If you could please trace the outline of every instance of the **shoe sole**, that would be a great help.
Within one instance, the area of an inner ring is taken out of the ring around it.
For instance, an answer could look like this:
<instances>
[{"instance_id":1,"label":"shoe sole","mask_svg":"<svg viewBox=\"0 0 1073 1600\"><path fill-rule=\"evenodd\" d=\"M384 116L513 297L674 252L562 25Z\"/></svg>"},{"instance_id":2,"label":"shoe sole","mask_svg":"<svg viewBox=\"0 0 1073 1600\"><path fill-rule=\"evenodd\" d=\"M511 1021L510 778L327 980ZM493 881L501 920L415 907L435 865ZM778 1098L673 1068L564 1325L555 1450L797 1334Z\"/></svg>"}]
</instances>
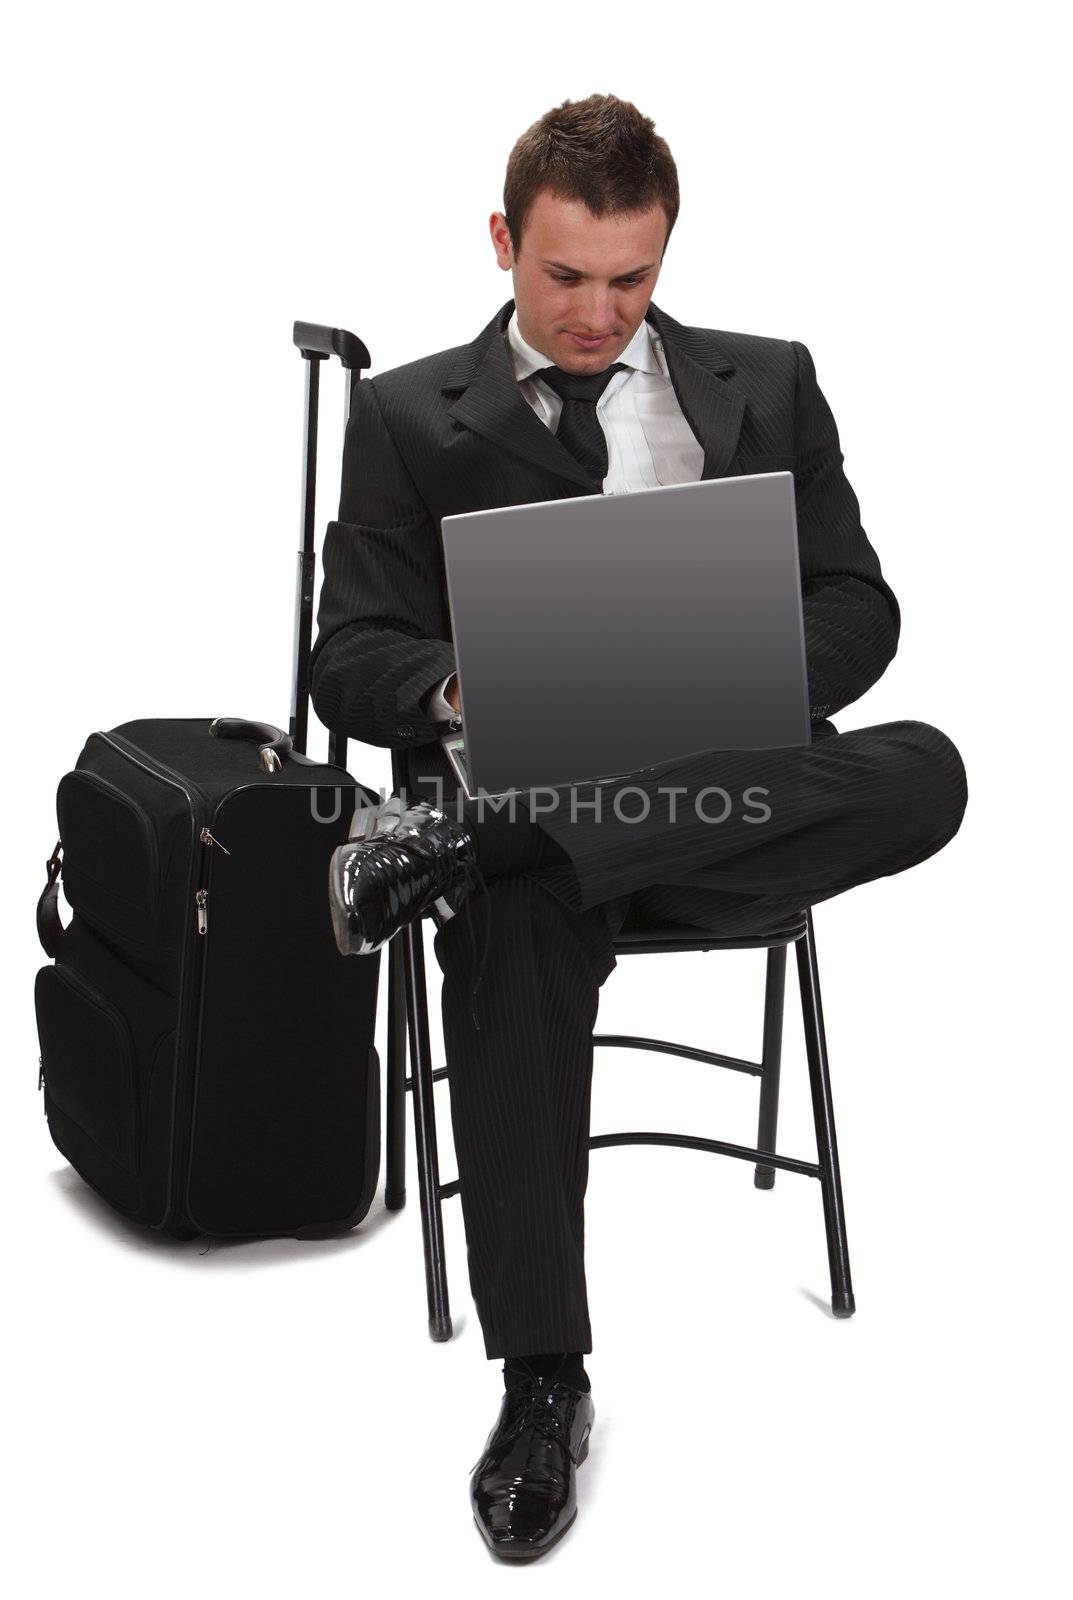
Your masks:
<instances>
[{"instance_id":1,"label":"shoe sole","mask_svg":"<svg viewBox=\"0 0 1073 1600\"><path fill-rule=\"evenodd\" d=\"M545 1543L532 1548L521 1544L515 1547L497 1544L490 1541L483 1526L478 1517L474 1514L474 1523L491 1553L500 1558L511 1561L531 1561L543 1556L559 1542L571 1528L577 1519L579 1507L575 1507L572 1517ZM579 1450L575 1467L579 1467L587 1457L591 1429L585 1434Z\"/></svg>"},{"instance_id":2,"label":"shoe sole","mask_svg":"<svg viewBox=\"0 0 1073 1600\"><path fill-rule=\"evenodd\" d=\"M351 842L365 840L378 830L384 809L380 806L363 805L355 808L351 822L348 837Z\"/></svg>"}]
</instances>

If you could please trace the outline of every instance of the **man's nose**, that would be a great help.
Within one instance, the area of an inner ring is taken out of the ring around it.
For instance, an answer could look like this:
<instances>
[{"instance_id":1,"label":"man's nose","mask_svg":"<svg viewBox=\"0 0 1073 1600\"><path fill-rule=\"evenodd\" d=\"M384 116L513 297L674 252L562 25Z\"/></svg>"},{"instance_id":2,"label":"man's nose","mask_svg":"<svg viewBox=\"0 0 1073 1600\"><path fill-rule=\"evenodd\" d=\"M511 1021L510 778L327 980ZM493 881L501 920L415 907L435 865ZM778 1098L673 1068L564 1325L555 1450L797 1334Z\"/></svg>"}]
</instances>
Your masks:
<instances>
[{"instance_id":1,"label":"man's nose","mask_svg":"<svg viewBox=\"0 0 1073 1600\"><path fill-rule=\"evenodd\" d=\"M596 334L604 334L610 331L614 323L614 295L608 287L589 286L586 290L579 308L581 321L586 331Z\"/></svg>"}]
</instances>

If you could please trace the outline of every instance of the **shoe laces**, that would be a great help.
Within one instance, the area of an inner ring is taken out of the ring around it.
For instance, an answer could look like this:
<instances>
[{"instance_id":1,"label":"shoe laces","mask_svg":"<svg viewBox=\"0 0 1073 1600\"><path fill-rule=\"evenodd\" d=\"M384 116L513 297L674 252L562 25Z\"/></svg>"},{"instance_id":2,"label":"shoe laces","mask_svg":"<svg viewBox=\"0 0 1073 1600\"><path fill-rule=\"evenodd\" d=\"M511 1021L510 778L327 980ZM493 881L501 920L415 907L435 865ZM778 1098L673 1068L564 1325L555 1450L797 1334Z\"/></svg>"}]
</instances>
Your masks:
<instances>
[{"instance_id":1,"label":"shoe laces","mask_svg":"<svg viewBox=\"0 0 1073 1600\"><path fill-rule=\"evenodd\" d=\"M463 886L465 895L462 911L466 926L470 946L471 958L475 971L470 991L470 1013L475 1029L480 1032L480 1024L476 1006L478 989L483 977L490 935L491 907L487 885L475 858L466 863ZM476 939L472 924L472 905L475 884L479 884L484 905L484 933L479 961L477 960Z\"/></svg>"},{"instance_id":2,"label":"shoe laces","mask_svg":"<svg viewBox=\"0 0 1073 1600\"><path fill-rule=\"evenodd\" d=\"M554 1393L560 1380L558 1374L541 1376L530 1370L511 1383L506 1391L511 1400L509 1419L496 1437L496 1447L502 1447L531 1430L544 1438L562 1444L571 1460L576 1466L576 1457L570 1446L568 1432L561 1410L562 1397ZM474 1471L486 1457L486 1451L469 1470Z\"/></svg>"},{"instance_id":3,"label":"shoe laces","mask_svg":"<svg viewBox=\"0 0 1073 1600\"><path fill-rule=\"evenodd\" d=\"M553 1375L524 1375L510 1385L508 1392L512 1395L515 1409L505 1430L504 1439L512 1439L531 1429L549 1439L562 1443L571 1456L567 1431L561 1409L562 1396L556 1392L560 1380L557 1372Z\"/></svg>"},{"instance_id":4,"label":"shoe laces","mask_svg":"<svg viewBox=\"0 0 1073 1600\"><path fill-rule=\"evenodd\" d=\"M463 862L463 877L459 887L463 895L462 912L466 926L475 973L470 992L470 1013L476 1030L481 1030L476 1007L477 992L483 977L490 934L491 905L488 897L487 884L476 859L476 840L467 828L471 842L471 857ZM476 940L473 929L471 904L475 885L479 885L485 903L484 936L479 962L476 951ZM395 845L404 852L410 835L387 834L380 845ZM444 811L427 802L430 815L441 821L448 820Z\"/></svg>"}]
</instances>

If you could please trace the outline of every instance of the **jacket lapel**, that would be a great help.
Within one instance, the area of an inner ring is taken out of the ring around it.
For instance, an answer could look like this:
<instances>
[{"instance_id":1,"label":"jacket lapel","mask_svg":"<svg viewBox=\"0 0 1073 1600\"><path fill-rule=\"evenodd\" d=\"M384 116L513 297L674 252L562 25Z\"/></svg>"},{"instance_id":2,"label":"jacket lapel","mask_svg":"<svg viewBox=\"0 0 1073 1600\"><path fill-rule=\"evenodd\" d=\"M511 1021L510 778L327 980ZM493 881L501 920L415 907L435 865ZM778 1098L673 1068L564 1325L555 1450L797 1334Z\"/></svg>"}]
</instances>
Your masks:
<instances>
[{"instance_id":1,"label":"jacket lapel","mask_svg":"<svg viewBox=\"0 0 1073 1600\"><path fill-rule=\"evenodd\" d=\"M693 432L704 451L702 480L725 475L736 451L746 402L743 394L725 380L735 371L733 361L721 351L707 330L686 327L650 303L646 318L661 338L670 378L680 405Z\"/></svg>"},{"instance_id":2,"label":"jacket lapel","mask_svg":"<svg viewBox=\"0 0 1073 1600\"><path fill-rule=\"evenodd\" d=\"M475 340L460 351L442 387L445 392L461 392L447 411L450 417L514 454L598 494L599 488L567 449L536 415L520 392L504 336L516 302L509 300ZM671 381L685 417L704 452L702 479L721 476L731 463L740 433L746 398L725 381L735 368L705 330L685 327L650 303L646 317L661 339Z\"/></svg>"},{"instance_id":3,"label":"jacket lapel","mask_svg":"<svg viewBox=\"0 0 1073 1600\"><path fill-rule=\"evenodd\" d=\"M539 466L584 486L591 493L600 491L574 456L538 417L520 393L504 335L515 305L511 299L461 356L443 386L445 390L460 388L464 390L449 408L449 416L497 444Z\"/></svg>"}]
</instances>

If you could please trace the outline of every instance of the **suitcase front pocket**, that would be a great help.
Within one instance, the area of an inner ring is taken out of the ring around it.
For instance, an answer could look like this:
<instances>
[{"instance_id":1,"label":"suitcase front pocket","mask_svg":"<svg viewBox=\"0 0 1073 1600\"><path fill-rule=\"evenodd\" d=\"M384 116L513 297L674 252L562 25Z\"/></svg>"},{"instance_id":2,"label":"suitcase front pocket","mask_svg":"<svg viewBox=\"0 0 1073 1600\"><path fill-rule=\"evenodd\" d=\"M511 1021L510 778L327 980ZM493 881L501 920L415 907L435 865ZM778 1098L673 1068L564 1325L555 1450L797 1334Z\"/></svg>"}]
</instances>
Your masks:
<instances>
[{"instance_id":1,"label":"suitcase front pocket","mask_svg":"<svg viewBox=\"0 0 1073 1600\"><path fill-rule=\"evenodd\" d=\"M93 1143L96 1149L131 1175L136 1175L138 1142L134 1050L130 1029L123 1015L79 975L63 965L44 967L36 974L35 999L46 1098Z\"/></svg>"},{"instance_id":2,"label":"suitcase front pocket","mask_svg":"<svg viewBox=\"0 0 1073 1600\"><path fill-rule=\"evenodd\" d=\"M156 834L149 815L134 798L97 773L75 770L62 777L57 793L57 813L64 854L62 874L65 893L73 909L113 935L143 943L153 943L160 912L160 871Z\"/></svg>"}]
</instances>

